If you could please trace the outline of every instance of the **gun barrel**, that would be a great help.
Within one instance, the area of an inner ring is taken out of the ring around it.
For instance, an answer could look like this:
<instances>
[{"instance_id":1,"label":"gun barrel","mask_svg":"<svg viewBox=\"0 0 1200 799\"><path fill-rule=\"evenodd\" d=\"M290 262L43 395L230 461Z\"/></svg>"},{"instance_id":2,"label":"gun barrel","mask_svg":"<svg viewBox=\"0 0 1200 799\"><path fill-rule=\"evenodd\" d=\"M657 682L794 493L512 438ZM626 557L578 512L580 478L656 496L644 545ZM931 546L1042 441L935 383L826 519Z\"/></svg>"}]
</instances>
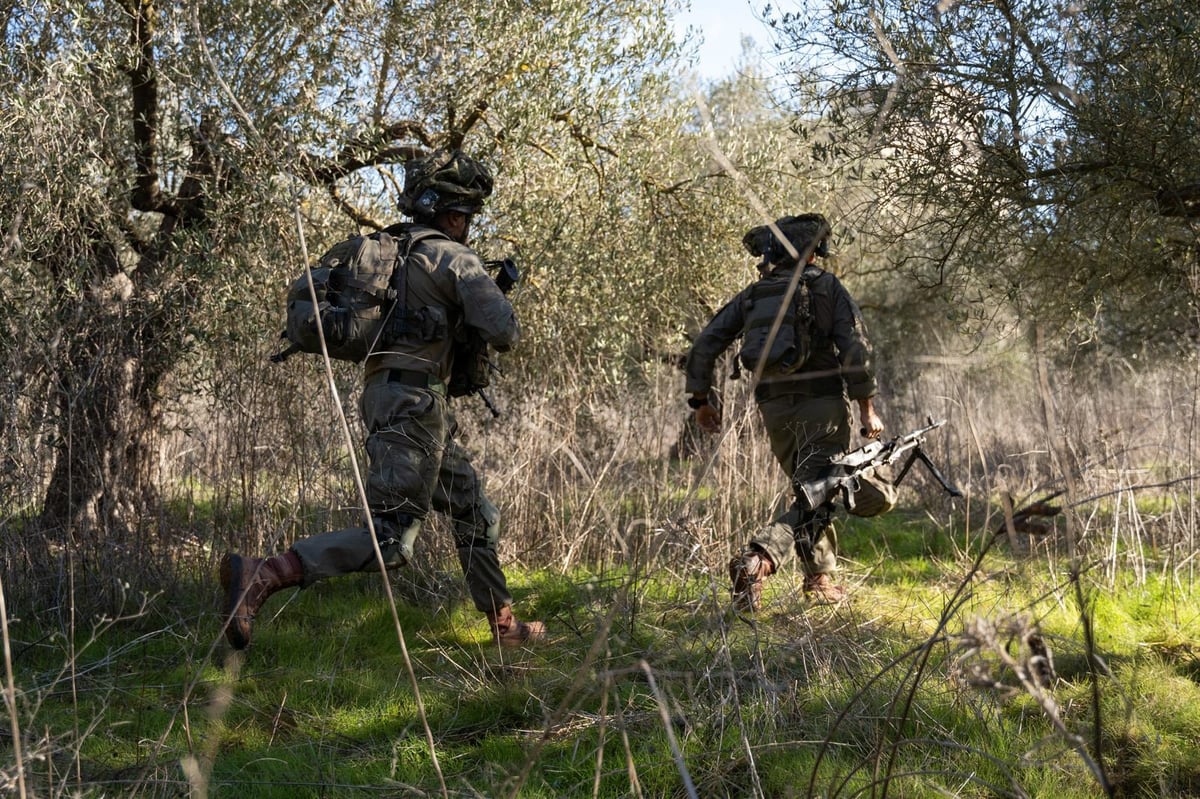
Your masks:
<instances>
[{"instance_id":1,"label":"gun barrel","mask_svg":"<svg viewBox=\"0 0 1200 799\"><path fill-rule=\"evenodd\" d=\"M935 421L930 417L926 418L927 426L918 429L904 436L905 440L918 437L938 428L945 425L946 419Z\"/></svg>"},{"instance_id":2,"label":"gun barrel","mask_svg":"<svg viewBox=\"0 0 1200 799\"><path fill-rule=\"evenodd\" d=\"M893 461L915 444L920 442L925 434L944 425L946 420L935 421L931 418L927 418L927 425L914 431L896 436L886 441L874 440L833 459L833 463L848 467L856 467L876 460L882 456L885 461Z\"/></svg>"},{"instance_id":3,"label":"gun barrel","mask_svg":"<svg viewBox=\"0 0 1200 799\"><path fill-rule=\"evenodd\" d=\"M502 259L484 261L485 268L489 271L496 270L495 281L503 293L507 294L520 280L520 273L515 261L511 257Z\"/></svg>"},{"instance_id":4,"label":"gun barrel","mask_svg":"<svg viewBox=\"0 0 1200 799\"><path fill-rule=\"evenodd\" d=\"M797 503L807 510L814 510L835 500L840 491L848 511L853 509L853 492L859 479L895 463L907 455L899 474L890 482L897 487L916 461L920 461L950 496L961 497L962 493L946 479L922 450L921 445L925 434L944 425L946 420L934 421L930 416L925 427L895 437L886 442L874 441L831 460L832 472L819 478L793 484Z\"/></svg>"}]
</instances>

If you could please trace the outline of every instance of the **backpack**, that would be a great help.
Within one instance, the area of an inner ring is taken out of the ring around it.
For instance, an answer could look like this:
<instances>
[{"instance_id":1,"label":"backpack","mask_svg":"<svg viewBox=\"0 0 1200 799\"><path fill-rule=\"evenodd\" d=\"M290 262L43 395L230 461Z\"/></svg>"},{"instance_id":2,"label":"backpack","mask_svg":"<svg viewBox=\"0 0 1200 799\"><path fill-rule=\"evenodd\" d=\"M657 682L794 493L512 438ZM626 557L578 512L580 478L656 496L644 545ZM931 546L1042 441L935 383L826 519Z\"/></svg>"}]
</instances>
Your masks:
<instances>
[{"instance_id":1,"label":"backpack","mask_svg":"<svg viewBox=\"0 0 1200 799\"><path fill-rule=\"evenodd\" d=\"M402 267L414 243L423 239L443 236L434 230L423 230L416 236L406 230L393 228L399 235L384 232L349 237L330 248L311 271L317 302L314 306L307 275L303 272L291 284L287 293L286 327L282 334L291 344L286 350L272 357L272 361L280 362L296 352L321 353L318 325L324 335L326 347L331 358L359 363L373 352L408 335L419 335L425 342L445 338L447 325L443 309L430 307L413 310L406 307L407 270Z\"/></svg>"},{"instance_id":2,"label":"backpack","mask_svg":"<svg viewBox=\"0 0 1200 799\"><path fill-rule=\"evenodd\" d=\"M792 295L792 301L783 311L783 318L765 359L763 370L766 374L781 375L790 374L800 369L811 355L815 330L810 283L824 272L818 268L810 266L804 269ZM742 368L753 372L764 355L771 330L780 312L792 278L791 272L769 274L751 286L743 300L743 343L738 356Z\"/></svg>"}]
</instances>

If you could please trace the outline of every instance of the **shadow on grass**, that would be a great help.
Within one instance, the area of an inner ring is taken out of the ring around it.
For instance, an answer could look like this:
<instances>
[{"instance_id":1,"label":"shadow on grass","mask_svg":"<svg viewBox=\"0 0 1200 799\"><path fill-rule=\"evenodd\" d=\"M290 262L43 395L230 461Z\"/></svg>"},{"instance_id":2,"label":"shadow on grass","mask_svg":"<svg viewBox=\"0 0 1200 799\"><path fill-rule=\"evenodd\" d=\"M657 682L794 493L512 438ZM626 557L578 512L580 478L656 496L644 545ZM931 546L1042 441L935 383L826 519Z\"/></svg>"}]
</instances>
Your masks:
<instances>
[{"instance_id":1,"label":"shadow on grass","mask_svg":"<svg viewBox=\"0 0 1200 799\"><path fill-rule=\"evenodd\" d=\"M849 796L888 784L894 795L1097 795L1088 774L1000 660L983 661L975 682L960 677L964 654L955 646L967 616L1031 612L1049 623L1060 676L1053 690L1070 729L1087 732L1086 662L1069 612L1057 618L1049 609L1062 599L1044 588L1048 576L1014 568L997 553L997 578L980 581L940 639L932 634L949 586L964 576L954 541L916 518L897 515L893 520L843 523L842 544L851 559L846 577L856 589L845 604L818 607L805 602L795 568L786 568L768 582L767 607L755 620L732 615L721 564L677 572L670 562L593 574L514 573L511 581L522 616L547 620L554 641L532 649L500 650L492 645L484 620L466 601L459 574L444 559L388 575L416 681L411 680L379 574L356 575L273 596L256 624L253 647L233 658L222 641L213 573L200 568L169 597L157 597L142 613L100 630L92 644L73 653L54 629L25 621L17 671L36 706L25 728L45 730L44 784L76 782L95 793L136 791L139 796L179 796L189 779L213 797L440 795L443 779L451 796L505 796L527 770L520 796L654 796L685 795L688 783L702 796L804 796ZM1153 746L1151 733L1134 734L1119 708L1142 700L1121 693L1138 661L1135 649L1106 652L1114 676L1106 689L1114 782L1145 787L1157 780L1179 793L1194 785L1198 744L1179 734L1191 717L1165 715L1153 723L1167 744ZM1200 701L1192 659L1174 664L1193 670L1174 692L1180 702Z\"/></svg>"}]
</instances>

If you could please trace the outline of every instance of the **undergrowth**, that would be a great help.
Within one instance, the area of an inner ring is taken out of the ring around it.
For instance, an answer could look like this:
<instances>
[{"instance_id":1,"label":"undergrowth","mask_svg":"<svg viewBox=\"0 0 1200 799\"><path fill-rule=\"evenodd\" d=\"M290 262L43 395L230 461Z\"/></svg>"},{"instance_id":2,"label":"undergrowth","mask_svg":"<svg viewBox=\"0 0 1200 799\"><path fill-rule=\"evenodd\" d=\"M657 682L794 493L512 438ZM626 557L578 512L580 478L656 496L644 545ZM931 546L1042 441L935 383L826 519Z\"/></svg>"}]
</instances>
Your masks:
<instances>
[{"instance_id":1,"label":"undergrowth","mask_svg":"<svg viewBox=\"0 0 1200 799\"><path fill-rule=\"evenodd\" d=\"M1116 385L1103 394L1062 390L1063 425L1041 425L1037 409L1053 403L1023 382L981 374L985 392L955 373L929 368L907 395L886 398L892 433L919 426L929 410L949 422L927 441L929 454L967 496L950 503L919 469L904 482L899 509L875 519L837 519L847 601L835 606L810 605L792 563L767 580L762 613L745 618L730 611L728 559L789 495L744 389L727 389L724 435L695 441L687 458L666 455L682 414L675 371L622 398L584 397L569 408L532 395L501 424L459 414L490 495L504 511L503 559L519 617L546 620L553 640L534 649L498 650L467 599L445 522L431 520L413 568L355 575L273 595L258 617L250 650L234 654L221 636L215 566L223 549L269 555L301 536L357 519L356 501L334 438L310 435L319 423L291 424L321 455L292 472L286 434L266 449L234 436L193 452L163 493L166 502L134 536L80 539L75 547L29 535L18 514L5 520L1 544L9 722L0 733L0 793L34 797L628 797L1189 797L1200 791L1200 600L1198 596L1194 436L1162 425L1163 409L1194 405L1193 379L1153 382L1150 394ZM1049 496L1055 515L1017 519L1023 507ZM1095 442L1094 431L1115 418L1129 431Z\"/></svg>"},{"instance_id":2,"label":"undergrowth","mask_svg":"<svg viewBox=\"0 0 1200 799\"><path fill-rule=\"evenodd\" d=\"M722 552L704 553L687 570L666 559L588 570L518 572L511 580L521 616L546 619L554 640L535 649L498 650L460 590L446 558L388 575L416 681L410 680L379 574L356 575L273 596L256 624L254 642L245 654L229 651L221 638L213 580L200 579L177 594L130 602L127 618L77 623L73 640L50 615L16 615L10 622L22 726L35 745L22 758L31 796L158 797L561 796L1017 796L1090 797L1104 794L1093 766L1120 796L1189 796L1200 787L1200 673L1195 646L1200 620L1195 587L1152 572L1145 580L1108 580L1100 569L1076 573L1008 552L1004 540L976 535L964 549L962 534L913 512L840 523L850 600L836 606L813 606L802 596L800 575L789 566L768 581L763 612L753 619L730 612ZM1049 644L1054 675L1029 687L1031 631ZM1094 650L1085 644L1084 624L1094 630ZM10 788L15 763L3 767Z\"/></svg>"}]
</instances>

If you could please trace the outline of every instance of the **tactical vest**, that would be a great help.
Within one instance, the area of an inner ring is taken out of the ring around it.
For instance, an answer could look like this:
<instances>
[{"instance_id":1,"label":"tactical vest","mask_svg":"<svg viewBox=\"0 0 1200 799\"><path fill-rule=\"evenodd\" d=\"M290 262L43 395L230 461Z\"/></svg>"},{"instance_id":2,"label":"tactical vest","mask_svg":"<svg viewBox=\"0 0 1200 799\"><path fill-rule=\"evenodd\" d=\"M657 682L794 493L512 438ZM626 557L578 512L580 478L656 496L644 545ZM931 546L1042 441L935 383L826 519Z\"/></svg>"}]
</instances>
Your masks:
<instances>
[{"instance_id":1,"label":"tactical vest","mask_svg":"<svg viewBox=\"0 0 1200 799\"><path fill-rule=\"evenodd\" d=\"M743 298L743 315L742 346L739 352L739 360L743 369L751 372L758 368L759 361L763 360L763 375L784 375L792 373L802 368L812 353L815 326L810 283L822 274L823 270L809 265L802 272L788 304L783 305L793 276L792 270L783 270L768 275L751 286ZM768 351L768 341L772 327L782 314L778 329Z\"/></svg>"}]
</instances>

